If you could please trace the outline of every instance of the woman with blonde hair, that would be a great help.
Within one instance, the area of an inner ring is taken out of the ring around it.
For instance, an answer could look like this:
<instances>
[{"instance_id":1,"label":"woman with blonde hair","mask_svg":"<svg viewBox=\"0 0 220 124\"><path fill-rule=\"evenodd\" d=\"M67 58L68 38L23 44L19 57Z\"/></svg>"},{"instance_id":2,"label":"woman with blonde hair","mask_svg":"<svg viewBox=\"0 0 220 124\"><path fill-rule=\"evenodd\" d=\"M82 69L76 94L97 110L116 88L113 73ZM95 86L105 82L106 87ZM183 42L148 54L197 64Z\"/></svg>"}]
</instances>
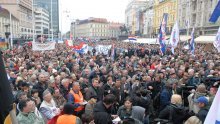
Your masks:
<instances>
[{"instance_id":1,"label":"woman with blonde hair","mask_svg":"<svg viewBox=\"0 0 220 124\"><path fill-rule=\"evenodd\" d=\"M186 110L182 104L182 99L180 95L176 94L174 94L173 96L172 94L171 100L169 105L167 106L160 112L159 117L161 119L169 120L167 121L170 122L174 124L182 124L185 119L186 121L186 117L185 116L187 112L186 111Z\"/></svg>"}]
</instances>

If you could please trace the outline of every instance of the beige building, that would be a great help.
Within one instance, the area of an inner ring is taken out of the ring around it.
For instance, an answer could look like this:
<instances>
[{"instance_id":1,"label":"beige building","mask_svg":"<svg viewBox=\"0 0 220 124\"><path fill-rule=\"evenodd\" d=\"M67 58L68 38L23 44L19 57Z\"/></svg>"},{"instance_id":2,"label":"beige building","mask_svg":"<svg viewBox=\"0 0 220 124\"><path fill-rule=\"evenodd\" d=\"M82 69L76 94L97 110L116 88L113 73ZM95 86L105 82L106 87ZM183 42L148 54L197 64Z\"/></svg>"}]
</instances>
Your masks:
<instances>
[{"instance_id":1,"label":"beige building","mask_svg":"<svg viewBox=\"0 0 220 124\"><path fill-rule=\"evenodd\" d=\"M13 16L14 15L19 21L20 25L20 37L27 38L33 37L32 36L32 32L33 34L32 28L33 30L32 24L33 20L32 13L32 0L0 0L0 3L3 8L5 8L11 12Z\"/></svg>"},{"instance_id":2,"label":"beige building","mask_svg":"<svg viewBox=\"0 0 220 124\"><path fill-rule=\"evenodd\" d=\"M124 25L121 23L110 22L109 25L109 34L108 32L109 38L114 39L118 39L120 34L121 34L121 32L120 27Z\"/></svg>"},{"instance_id":3,"label":"beige building","mask_svg":"<svg viewBox=\"0 0 220 124\"><path fill-rule=\"evenodd\" d=\"M106 39L108 36L108 24L107 19L97 18L91 18L84 20L80 20L76 22L77 24L75 28L76 32L75 30L76 37L80 38L87 37L85 38L98 39Z\"/></svg>"},{"instance_id":4,"label":"beige building","mask_svg":"<svg viewBox=\"0 0 220 124\"><path fill-rule=\"evenodd\" d=\"M0 15L0 38L6 39L4 38L6 38L5 34L6 32L10 32L10 29L11 27L9 27L12 25L12 33L12 38L18 38L20 33L19 25L19 21L13 14L11 17L11 23L13 23L10 25L10 15L9 11L3 8L1 8Z\"/></svg>"}]
</instances>

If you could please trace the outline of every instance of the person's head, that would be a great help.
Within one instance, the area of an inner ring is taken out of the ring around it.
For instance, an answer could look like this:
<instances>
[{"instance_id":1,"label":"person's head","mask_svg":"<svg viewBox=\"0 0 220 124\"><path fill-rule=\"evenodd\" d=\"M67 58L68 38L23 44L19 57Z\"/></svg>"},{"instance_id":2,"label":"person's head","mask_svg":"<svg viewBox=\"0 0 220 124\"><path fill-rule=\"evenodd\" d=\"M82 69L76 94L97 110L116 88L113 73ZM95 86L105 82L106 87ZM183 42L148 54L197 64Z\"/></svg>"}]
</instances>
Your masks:
<instances>
[{"instance_id":1,"label":"person's head","mask_svg":"<svg viewBox=\"0 0 220 124\"><path fill-rule=\"evenodd\" d=\"M206 93L207 91L206 90L206 86L204 84L200 84L197 88L196 91L200 93Z\"/></svg>"},{"instance_id":2,"label":"person's head","mask_svg":"<svg viewBox=\"0 0 220 124\"><path fill-rule=\"evenodd\" d=\"M63 111L64 114L73 115L74 113L74 106L71 104L70 103L66 103L64 106Z\"/></svg>"},{"instance_id":3,"label":"person's head","mask_svg":"<svg viewBox=\"0 0 220 124\"><path fill-rule=\"evenodd\" d=\"M73 82L72 85L72 89L77 92L80 91L80 86L79 82Z\"/></svg>"},{"instance_id":4,"label":"person's head","mask_svg":"<svg viewBox=\"0 0 220 124\"><path fill-rule=\"evenodd\" d=\"M175 94L173 95L172 95L171 99L171 103L174 104L182 104L182 99L180 95L176 94Z\"/></svg>"},{"instance_id":5,"label":"person's head","mask_svg":"<svg viewBox=\"0 0 220 124\"><path fill-rule=\"evenodd\" d=\"M194 69L190 69L189 68L188 73L190 77L194 76Z\"/></svg>"},{"instance_id":6,"label":"person's head","mask_svg":"<svg viewBox=\"0 0 220 124\"><path fill-rule=\"evenodd\" d=\"M82 122L82 124L95 124L93 121L93 116L90 114L84 114L86 113L82 114L81 118Z\"/></svg>"},{"instance_id":7,"label":"person's head","mask_svg":"<svg viewBox=\"0 0 220 124\"><path fill-rule=\"evenodd\" d=\"M59 89L55 89L53 96L56 97L60 96L61 94L60 95L60 90Z\"/></svg>"},{"instance_id":8,"label":"person's head","mask_svg":"<svg viewBox=\"0 0 220 124\"><path fill-rule=\"evenodd\" d=\"M46 76L42 73L40 74L39 74L38 78L39 82L43 82L42 83L46 82Z\"/></svg>"},{"instance_id":9,"label":"person's head","mask_svg":"<svg viewBox=\"0 0 220 124\"><path fill-rule=\"evenodd\" d=\"M124 105L126 109L131 109L132 105L132 99L129 97L127 97L124 102Z\"/></svg>"},{"instance_id":10,"label":"person's head","mask_svg":"<svg viewBox=\"0 0 220 124\"><path fill-rule=\"evenodd\" d=\"M113 83L112 77L108 77L107 81L108 79L108 84L110 85L114 84Z\"/></svg>"},{"instance_id":11,"label":"person's head","mask_svg":"<svg viewBox=\"0 0 220 124\"><path fill-rule=\"evenodd\" d=\"M36 89L32 89L31 92L31 96L35 98L37 98L39 94L38 90Z\"/></svg>"},{"instance_id":12,"label":"person's head","mask_svg":"<svg viewBox=\"0 0 220 124\"><path fill-rule=\"evenodd\" d=\"M21 69L21 73L24 77L25 76L29 73L27 73L27 69Z\"/></svg>"},{"instance_id":13,"label":"person's head","mask_svg":"<svg viewBox=\"0 0 220 124\"><path fill-rule=\"evenodd\" d=\"M116 101L116 97L112 94L109 94L105 96L103 100L103 102L105 106L107 109L111 107L115 102Z\"/></svg>"},{"instance_id":14,"label":"person's head","mask_svg":"<svg viewBox=\"0 0 220 124\"><path fill-rule=\"evenodd\" d=\"M135 124L135 119L131 118L127 118L123 119L123 120L122 124Z\"/></svg>"},{"instance_id":15,"label":"person's head","mask_svg":"<svg viewBox=\"0 0 220 124\"><path fill-rule=\"evenodd\" d=\"M202 108L208 105L208 99L204 96L202 96L195 100L195 101L198 105L199 108Z\"/></svg>"},{"instance_id":16,"label":"person's head","mask_svg":"<svg viewBox=\"0 0 220 124\"><path fill-rule=\"evenodd\" d=\"M24 113L28 113L32 111L33 103L33 101L26 99L28 100L21 100L18 105L19 110Z\"/></svg>"},{"instance_id":17,"label":"person's head","mask_svg":"<svg viewBox=\"0 0 220 124\"><path fill-rule=\"evenodd\" d=\"M51 102L52 98L52 97L51 93L47 90L46 89L43 93L43 97L44 101L48 102L49 104Z\"/></svg>"},{"instance_id":18,"label":"person's head","mask_svg":"<svg viewBox=\"0 0 220 124\"><path fill-rule=\"evenodd\" d=\"M92 81L92 86L96 88L99 87L99 79L97 78L93 78Z\"/></svg>"},{"instance_id":19,"label":"person's head","mask_svg":"<svg viewBox=\"0 0 220 124\"><path fill-rule=\"evenodd\" d=\"M61 82L62 85L66 88L68 88L70 83L70 82L68 78L64 78Z\"/></svg>"},{"instance_id":20,"label":"person's head","mask_svg":"<svg viewBox=\"0 0 220 124\"><path fill-rule=\"evenodd\" d=\"M96 103L97 101L97 96L91 96L89 101L92 103Z\"/></svg>"},{"instance_id":21,"label":"person's head","mask_svg":"<svg viewBox=\"0 0 220 124\"><path fill-rule=\"evenodd\" d=\"M27 94L24 92L20 92L22 93L18 94L17 98L19 101L23 100L27 100L28 98L27 99Z\"/></svg>"},{"instance_id":22,"label":"person's head","mask_svg":"<svg viewBox=\"0 0 220 124\"><path fill-rule=\"evenodd\" d=\"M22 90L27 93L29 92L29 84L25 82L24 82L20 85L22 85Z\"/></svg>"},{"instance_id":23,"label":"person's head","mask_svg":"<svg viewBox=\"0 0 220 124\"><path fill-rule=\"evenodd\" d=\"M120 79L116 79L115 85L116 87L120 87L121 85L121 80Z\"/></svg>"}]
</instances>

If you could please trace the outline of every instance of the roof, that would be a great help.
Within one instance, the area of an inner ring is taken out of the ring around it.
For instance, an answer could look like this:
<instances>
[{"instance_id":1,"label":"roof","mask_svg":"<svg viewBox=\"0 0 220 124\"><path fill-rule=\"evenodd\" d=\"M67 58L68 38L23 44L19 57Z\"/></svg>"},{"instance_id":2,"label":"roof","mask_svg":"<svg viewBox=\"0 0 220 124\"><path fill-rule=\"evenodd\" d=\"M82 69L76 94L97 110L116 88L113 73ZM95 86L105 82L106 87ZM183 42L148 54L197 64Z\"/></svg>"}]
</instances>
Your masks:
<instances>
[{"instance_id":1,"label":"roof","mask_svg":"<svg viewBox=\"0 0 220 124\"><path fill-rule=\"evenodd\" d=\"M195 37L195 42L200 43L213 43L215 41L216 37L217 36L200 36L196 38Z\"/></svg>"},{"instance_id":2,"label":"roof","mask_svg":"<svg viewBox=\"0 0 220 124\"><path fill-rule=\"evenodd\" d=\"M4 8L0 8L0 17L9 18L10 18L9 14L10 14L8 10ZM14 20L18 21L18 20L15 16L14 17L12 13L12 20Z\"/></svg>"}]
</instances>

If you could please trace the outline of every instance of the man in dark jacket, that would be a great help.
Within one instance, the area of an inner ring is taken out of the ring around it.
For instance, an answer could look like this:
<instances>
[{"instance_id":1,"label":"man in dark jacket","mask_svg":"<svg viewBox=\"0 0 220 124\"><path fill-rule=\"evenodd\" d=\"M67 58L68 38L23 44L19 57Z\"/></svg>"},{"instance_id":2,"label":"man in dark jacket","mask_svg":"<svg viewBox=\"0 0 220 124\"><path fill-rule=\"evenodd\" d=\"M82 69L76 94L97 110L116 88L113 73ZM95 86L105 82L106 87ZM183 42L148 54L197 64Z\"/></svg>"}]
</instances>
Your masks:
<instances>
[{"instance_id":1,"label":"man in dark jacket","mask_svg":"<svg viewBox=\"0 0 220 124\"><path fill-rule=\"evenodd\" d=\"M86 98L85 96L86 100L88 100L92 97L90 96L96 96L98 100L98 101L102 100L102 90L100 88L99 79L97 78L93 78L92 80L92 84L88 89L86 93Z\"/></svg>"},{"instance_id":2,"label":"man in dark jacket","mask_svg":"<svg viewBox=\"0 0 220 124\"><path fill-rule=\"evenodd\" d=\"M94 120L95 124L112 124L112 118L110 113L111 109L111 108L115 102L116 100L115 96L111 94L109 94L106 96L105 97L103 101L100 101L95 105L94 110Z\"/></svg>"},{"instance_id":3,"label":"man in dark jacket","mask_svg":"<svg viewBox=\"0 0 220 124\"><path fill-rule=\"evenodd\" d=\"M41 73L38 78L38 83L33 86L33 90L34 89L38 90L40 99L41 99L42 102L43 98L43 93L47 88L48 86L46 80L46 76L42 73Z\"/></svg>"},{"instance_id":4,"label":"man in dark jacket","mask_svg":"<svg viewBox=\"0 0 220 124\"><path fill-rule=\"evenodd\" d=\"M200 122L201 120L203 124L208 113L209 109L207 105L208 105L208 99L206 97L202 96L198 98L195 102L197 102L200 109L198 113L198 114L195 115L199 118Z\"/></svg>"}]
</instances>

